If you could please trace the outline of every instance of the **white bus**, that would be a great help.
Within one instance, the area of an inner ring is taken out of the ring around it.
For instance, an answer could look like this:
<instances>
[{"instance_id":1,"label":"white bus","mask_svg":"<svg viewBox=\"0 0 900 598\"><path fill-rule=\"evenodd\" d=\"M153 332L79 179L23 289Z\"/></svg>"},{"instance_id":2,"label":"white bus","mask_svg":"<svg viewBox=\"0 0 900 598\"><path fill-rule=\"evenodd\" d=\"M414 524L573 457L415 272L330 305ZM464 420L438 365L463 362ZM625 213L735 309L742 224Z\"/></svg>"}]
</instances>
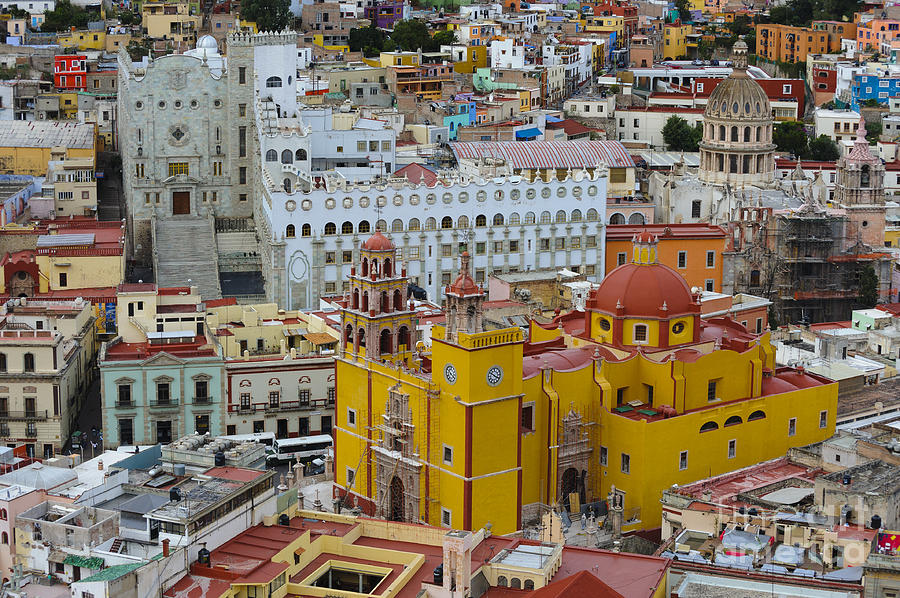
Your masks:
<instances>
[{"instance_id":1,"label":"white bus","mask_svg":"<svg viewBox=\"0 0 900 598\"><path fill-rule=\"evenodd\" d=\"M322 457L331 451L333 446L333 438L329 435L316 435L303 437L276 439L273 446L273 454L269 458L269 462L285 462L296 461L304 464L318 457Z\"/></svg>"}]
</instances>

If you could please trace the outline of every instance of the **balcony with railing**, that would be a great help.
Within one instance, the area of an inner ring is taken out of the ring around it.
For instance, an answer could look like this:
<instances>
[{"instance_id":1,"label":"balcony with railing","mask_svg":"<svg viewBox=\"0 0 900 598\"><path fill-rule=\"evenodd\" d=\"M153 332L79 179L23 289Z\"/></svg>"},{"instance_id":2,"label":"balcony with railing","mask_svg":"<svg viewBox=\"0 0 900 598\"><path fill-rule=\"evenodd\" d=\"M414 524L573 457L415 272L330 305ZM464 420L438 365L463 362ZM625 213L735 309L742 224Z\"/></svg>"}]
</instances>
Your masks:
<instances>
[{"instance_id":1,"label":"balcony with railing","mask_svg":"<svg viewBox=\"0 0 900 598\"><path fill-rule=\"evenodd\" d=\"M209 396L195 396L193 399L193 404L198 405L210 405L214 402L213 397Z\"/></svg>"},{"instance_id":2,"label":"balcony with railing","mask_svg":"<svg viewBox=\"0 0 900 598\"><path fill-rule=\"evenodd\" d=\"M174 398L165 399L164 400L156 399L151 400L150 407L156 409L170 409L179 408L178 400Z\"/></svg>"},{"instance_id":3,"label":"balcony with railing","mask_svg":"<svg viewBox=\"0 0 900 598\"><path fill-rule=\"evenodd\" d=\"M335 399L323 398L318 398L305 401L301 400L287 401L280 401L277 403L271 403L266 401L240 404L232 404L228 405L228 413L272 413L301 410L313 410L334 407L335 403Z\"/></svg>"},{"instance_id":4,"label":"balcony with railing","mask_svg":"<svg viewBox=\"0 0 900 598\"><path fill-rule=\"evenodd\" d=\"M19 411L0 410L0 420L14 421L17 420L45 420L49 419L49 410L43 410L29 409L31 410Z\"/></svg>"}]
</instances>

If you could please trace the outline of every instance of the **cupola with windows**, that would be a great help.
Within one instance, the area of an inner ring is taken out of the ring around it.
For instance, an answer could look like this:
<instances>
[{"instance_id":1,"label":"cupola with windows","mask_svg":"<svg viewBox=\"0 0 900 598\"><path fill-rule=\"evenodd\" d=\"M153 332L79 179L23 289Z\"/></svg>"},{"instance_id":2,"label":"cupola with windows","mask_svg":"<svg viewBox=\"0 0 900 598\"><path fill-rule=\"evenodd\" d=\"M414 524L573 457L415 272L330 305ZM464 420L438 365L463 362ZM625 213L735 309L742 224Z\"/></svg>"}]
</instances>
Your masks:
<instances>
[{"instance_id":1,"label":"cupola with windows","mask_svg":"<svg viewBox=\"0 0 900 598\"><path fill-rule=\"evenodd\" d=\"M591 293L586 305L585 328L592 340L616 346L638 346L662 349L690 344L699 341L700 325L700 296L692 292L684 278L674 270L657 261L657 237L645 231L633 238L632 261L616 268L607 275L598 288Z\"/></svg>"}]
</instances>

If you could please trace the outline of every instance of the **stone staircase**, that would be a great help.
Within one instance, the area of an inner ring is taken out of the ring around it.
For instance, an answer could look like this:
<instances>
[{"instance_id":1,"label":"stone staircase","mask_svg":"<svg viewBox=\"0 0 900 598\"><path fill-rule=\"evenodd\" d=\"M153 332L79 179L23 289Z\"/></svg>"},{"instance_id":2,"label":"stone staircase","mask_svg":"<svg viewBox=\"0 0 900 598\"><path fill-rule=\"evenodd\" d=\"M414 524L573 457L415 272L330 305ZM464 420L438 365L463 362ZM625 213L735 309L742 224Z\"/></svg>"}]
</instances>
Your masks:
<instances>
[{"instance_id":1,"label":"stone staircase","mask_svg":"<svg viewBox=\"0 0 900 598\"><path fill-rule=\"evenodd\" d=\"M154 219L154 265L156 272L156 282L160 287L183 286L197 286L203 299L216 299L221 297L216 243L212 218L203 217L178 216Z\"/></svg>"}]
</instances>

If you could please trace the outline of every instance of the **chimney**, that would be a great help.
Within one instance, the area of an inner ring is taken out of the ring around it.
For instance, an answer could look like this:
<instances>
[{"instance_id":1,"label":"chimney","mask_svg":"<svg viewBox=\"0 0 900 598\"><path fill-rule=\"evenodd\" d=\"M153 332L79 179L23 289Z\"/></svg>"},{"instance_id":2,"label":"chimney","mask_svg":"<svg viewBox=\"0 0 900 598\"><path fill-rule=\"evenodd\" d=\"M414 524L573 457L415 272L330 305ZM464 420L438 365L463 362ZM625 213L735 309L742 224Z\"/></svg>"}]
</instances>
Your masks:
<instances>
[{"instance_id":1,"label":"chimney","mask_svg":"<svg viewBox=\"0 0 900 598\"><path fill-rule=\"evenodd\" d=\"M103 471L103 463L102 459L98 461L98 469L99 471Z\"/></svg>"},{"instance_id":2,"label":"chimney","mask_svg":"<svg viewBox=\"0 0 900 598\"><path fill-rule=\"evenodd\" d=\"M162 553L164 558L169 556L170 554L170 540L168 539L163 539L162 542L162 547L163 551Z\"/></svg>"}]
</instances>

